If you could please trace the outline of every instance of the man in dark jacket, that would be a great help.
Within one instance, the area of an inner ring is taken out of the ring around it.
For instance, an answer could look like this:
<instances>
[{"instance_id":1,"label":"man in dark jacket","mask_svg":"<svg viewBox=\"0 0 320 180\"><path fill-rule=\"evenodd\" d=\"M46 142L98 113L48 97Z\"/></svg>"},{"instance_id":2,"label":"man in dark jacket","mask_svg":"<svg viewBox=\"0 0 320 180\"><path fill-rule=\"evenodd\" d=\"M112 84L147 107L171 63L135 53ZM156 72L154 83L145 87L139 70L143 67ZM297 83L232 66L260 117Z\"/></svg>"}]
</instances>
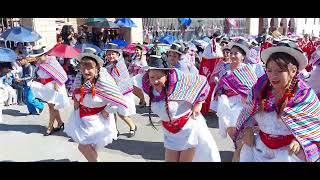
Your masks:
<instances>
[{"instance_id":1,"label":"man in dark jacket","mask_svg":"<svg viewBox=\"0 0 320 180\"><path fill-rule=\"evenodd\" d=\"M30 87L28 86L28 82L30 82L35 76L35 67L30 64L26 58L20 58L19 60L18 58L18 63L23 69L22 77L21 78L17 78L16 80L23 88L25 96L25 99L30 116L31 115L38 115L42 112L44 108L44 104L34 97ZM39 112L38 114L37 110L38 108Z\"/></svg>"}]
</instances>

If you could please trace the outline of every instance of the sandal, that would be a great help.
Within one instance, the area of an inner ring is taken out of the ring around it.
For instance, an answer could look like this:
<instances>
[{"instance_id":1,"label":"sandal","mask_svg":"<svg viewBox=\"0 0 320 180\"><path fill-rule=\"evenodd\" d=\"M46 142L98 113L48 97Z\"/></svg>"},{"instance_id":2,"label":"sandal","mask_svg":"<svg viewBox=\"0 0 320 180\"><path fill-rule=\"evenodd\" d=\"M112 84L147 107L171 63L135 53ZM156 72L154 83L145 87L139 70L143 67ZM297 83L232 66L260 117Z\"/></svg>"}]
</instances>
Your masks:
<instances>
[{"instance_id":1,"label":"sandal","mask_svg":"<svg viewBox=\"0 0 320 180\"><path fill-rule=\"evenodd\" d=\"M59 127L55 128L53 128L53 132L56 132L64 129L64 123L62 123Z\"/></svg>"},{"instance_id":2,"label":"sandal","mask_svg":"<svg viewBox=\"0 0 320 180\"><path fill-rule=\"evenodd\" d=\"M135 125L135 129L134 130L130 129L128 137L130 138L134 136L135 136L135 134L137 130L137 125Z\"/></svg>"},{"instance_id":3,"label":"sandal","mask_svg":"<svg viewBox=\"0 0 320 180\"><path fill-rule=\"evenodd\" d=\"M139 107L141 108L146 107L146 102L139 102Z\"/></svg>"}]
</instances>

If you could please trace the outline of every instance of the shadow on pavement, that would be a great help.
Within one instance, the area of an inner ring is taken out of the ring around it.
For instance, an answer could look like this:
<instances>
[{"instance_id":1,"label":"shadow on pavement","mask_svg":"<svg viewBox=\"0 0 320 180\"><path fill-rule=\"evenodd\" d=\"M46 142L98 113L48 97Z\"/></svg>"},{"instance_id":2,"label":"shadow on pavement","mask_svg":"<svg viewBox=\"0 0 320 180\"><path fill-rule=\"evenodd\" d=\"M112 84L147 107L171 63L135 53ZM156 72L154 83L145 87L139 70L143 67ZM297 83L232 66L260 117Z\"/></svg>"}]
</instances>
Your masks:
<instances>
[{"instance_id":1,"label":"shadow on pavement","mask_svg":"<svg viewBox=\"0 0 320 180\"><path fill-rule=\"evenodd\" d=\"M72 161L68 159L44 159L46 160L34 161L32 162L78 162L76 161Z\"/></svg>"},{"instance_id":2,"label":"shadow on pavement","mask_svg":"<svg viewBox=\"0 0 320 180\"><path fill-rule=\"evenodd\" d=\"M29 162L77 162L79 161L71 161L68 159L56 159L58 160L54 159L44 159L46 160L32 161ZM2 160L4 161L0 161L1 162L17 162L19 161L6 160Z\"/></svg>"},{"instance_id":3,"label":"shadow on pavement","mask_svg":"<svg viewBox=\"0 0 320 180\"><path fill-rule=\"evenodd\" d=\"M138 114L142 114L147 113L148 115L149 109L148 107L144 107L142 108L138 106L136 106L136 113Z\"/></svg>"},{"instance_id":4,"label":"shadow on pavement","mask_svg":"<svg viewBox=\"0 0 320 180\"><path fill-rule=\"evenodd\" d=\"M22 132L27 134L34 133L44 134L46 132L47 128L47 127L40 125L34 125L22 124L16 125L18 124L13 125L7 124L0 124L0 131L15 131ZM64 132L60 131L59 132L55 132L50 136L61 136L68 137Z\"/></svg>"},{"instance_id":5,"label":"shadow on pavement","mask_svg":"<svg viewBox=\"0 0 320 180\"><path fill-rule=\"evenodd\" d=\"M219 151L222 163L223 162L231 162L232 161L233 153L232 151Z\"/></svg>"},{"instance_id":6,"label":"shadow on pavement","mask_svg":"<svg viewBox=\"0 0 320 180\"><path fill-rule=\"evenodd\" d=\"M106 148L114 150L118 150L123 152L129 155L138 155L142 156L142 158L149 160L164 160L164 147L163 142L153 142L141 141L133 140L119 139L108 145L107 144Z\"/></svg>"},{"instance_id":7,"label":"shadow on pavement","mask_svg":"<svg viewBox=\"0 0 320 180\"><path fill-rule=\"evenodd\" d=\"M3 111L3 115L4 114L12 116L26 116L29 114L27 113L22 113L18 110L10 109L3 109L2 113Z\"/></svg>"},{"instance_id":8,"label":"shadow on pavement","mask_svg":"<svg viewBox=\"0 0 320 180\"><path fill-rule=\"evenodd\" d=\"M218 119L218 118L215 113L209 113L211 114L204 115L205 119L206 119L207 125L209 128L219 128Z\"/></svg>"}]
</instances>

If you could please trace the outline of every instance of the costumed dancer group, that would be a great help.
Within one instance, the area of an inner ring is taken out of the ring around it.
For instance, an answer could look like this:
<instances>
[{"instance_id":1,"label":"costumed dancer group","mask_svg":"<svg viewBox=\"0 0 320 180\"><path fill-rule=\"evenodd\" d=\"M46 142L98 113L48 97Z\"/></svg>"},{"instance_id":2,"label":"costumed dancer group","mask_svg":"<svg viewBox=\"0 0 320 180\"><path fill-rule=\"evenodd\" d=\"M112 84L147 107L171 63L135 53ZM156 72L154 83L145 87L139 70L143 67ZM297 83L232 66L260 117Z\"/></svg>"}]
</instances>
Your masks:
<instances>
[{"instance_id":1,"label":"costumed dancer group","mask_svg":"<svg viewBox=\"0 0 320 180\"><path fill-rule=\"evenodd\" d=\"M221 158L215 141L209 130L204 117L201 113L202 104L206 101L210 91L210 86L206 77L199 74L186 58L186 52L185 43L173 43L166 55L156 52L148 56L147 60L141 56L136 59L135 67L130 67L128 71L120 48L115 44L110 44L105 51L104 59L98 56L95 50L91 48L85 49L76 59L79 64L79 70L72 87L74 110L65 126L58 112L70 104L65 86L67 75L59 63L53 57L47 56L44 47L33 49L31 55L37 59L36 68L32 69L24 60L19 61L20 65L24 68L22 81L27 97L27 103L30 114L37 114L44 110L44 101L48 104L50 116L48 128L45 135L50 135L54 132L62 130L78 144L78 149L88 161L93 162L101 161L98 155L99 150L117 139L119 135L116 120L117 115L129 125L129 137L134 136L137 128L130 116L136 113L134 98L134 94L140 98L140 105L145 106L144 94L149 97L149 120L155 129L151 117L151 111L160 117L163 131L165 154L165 161L172 162L202 161L207 162L220 162ZM282 41L261 51L261 59L265 67L259 62L259 58L253 57L257 62L252 61L250 46L246 40L239 38L223 45L221 49L224 57L217 65L210 77L216 84L211 97L211 109L217 112L220 134L224 137L229 136L234 142L235 150L232 161L250 161L254 162L285 161L291 162L304 161L320 161L320 119L319 86L312 83L314 90L297 76L308 64L308 60L301 50L292 41ZM319 64L319 59L313 54L314 60L309 63L316 69ZM313 71L310 78L315 78L317 71ZM144 48L138 45L139 52ZM57 127L52 126L57 120Z\"/></svg>"}]
</instances>

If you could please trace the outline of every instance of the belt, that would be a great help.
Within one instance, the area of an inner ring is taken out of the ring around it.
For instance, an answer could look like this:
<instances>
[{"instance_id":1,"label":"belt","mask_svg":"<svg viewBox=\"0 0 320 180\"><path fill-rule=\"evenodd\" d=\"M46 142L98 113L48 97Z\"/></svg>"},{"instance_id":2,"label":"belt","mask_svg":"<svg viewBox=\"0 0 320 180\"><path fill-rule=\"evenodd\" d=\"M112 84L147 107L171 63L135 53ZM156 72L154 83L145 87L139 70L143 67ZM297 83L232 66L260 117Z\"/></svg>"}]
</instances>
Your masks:
<instances>
[{"instance_id":1,"label":"belt","mask_svg":"<svg viewBox=\"0 0 320 180\"><path fill-rule=\"evenodd\" d=\"M162 124L165 129L174 134L178 133L184 126L186 124L190 117L191 113L191 112L175 120L170 122L171 121L162 121Z\"/></svg>"},{"instance_id":2,"label":"belt","mask_svg":"<svg viewBox=\"0 0 320 180\"><path fill-rule=\"evenodd\" d=\"M262 141L265 145L271 149L277 149L290 144L295 137L291 134L292 135L281 136L283 135L276 135L278 136L268 134L261 131L260 130L259 134Z\"/></svg>"},{"instance_id":3,"label":"belt","mask_svg":"<svg viewBox=\"0 0 320 180\"><path fill-rule=\"evenodd\" d=\"M50 82L54 80L54 79L50 77L50 78L43 79L41 78L37 79L37 81L44 85L45 85Z\"/></svg>"},{"instance_id":4,"label":"belt","mask_svg":"<svg viewBox=\"0 0 320 180\"><path fill-rule=\"evenodd\" d=\"M90 108L82 105L79 106L80 118L87 116L89 116L97 114L101 112L106 106L94 108Z\"/></svg>"}]
</instances>

